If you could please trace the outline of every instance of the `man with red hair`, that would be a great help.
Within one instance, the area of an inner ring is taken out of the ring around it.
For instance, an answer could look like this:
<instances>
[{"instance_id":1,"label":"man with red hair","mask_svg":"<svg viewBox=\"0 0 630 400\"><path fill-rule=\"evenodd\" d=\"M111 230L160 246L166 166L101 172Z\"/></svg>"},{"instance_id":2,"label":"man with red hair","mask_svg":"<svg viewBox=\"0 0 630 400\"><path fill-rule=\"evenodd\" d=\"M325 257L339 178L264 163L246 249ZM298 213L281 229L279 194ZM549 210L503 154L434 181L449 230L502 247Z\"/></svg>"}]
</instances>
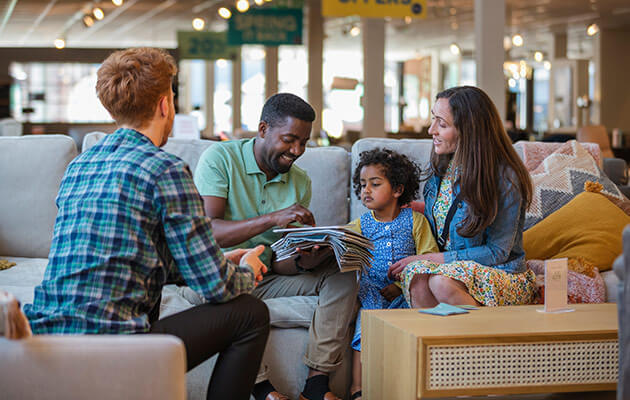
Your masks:
<instances>
[{"instance_id":1,"label":"man with red hair","mask_svg":"<svg viewBox=\"0 0 630 400\"><path fill-rule=\"evenodd\" d=\"M25 306L25 310L34 333L84 334L159 333L176 335L185 343L189 370L217 353L221 353L209 384L208 398L248 399L256 377L269 331L269 313L264 303L249 294L267 269L258 259L263 247L249 251L239 249L224 254L213 237L210 219L205 216L202 200L195 187L189 168L181 159L160 149L166 143L175 115L172 82L177 70L174 59L164 51L150 48L134 48L110 54L99 69L96 90L99 98L116 122L119 128L71 162L64 175L57 199L58 210L48 264L43 282L35 288L34 303ZM168 281L182 281L206 299L206 303L158 320L162 288Z\"/></svg>"}]
</instances>

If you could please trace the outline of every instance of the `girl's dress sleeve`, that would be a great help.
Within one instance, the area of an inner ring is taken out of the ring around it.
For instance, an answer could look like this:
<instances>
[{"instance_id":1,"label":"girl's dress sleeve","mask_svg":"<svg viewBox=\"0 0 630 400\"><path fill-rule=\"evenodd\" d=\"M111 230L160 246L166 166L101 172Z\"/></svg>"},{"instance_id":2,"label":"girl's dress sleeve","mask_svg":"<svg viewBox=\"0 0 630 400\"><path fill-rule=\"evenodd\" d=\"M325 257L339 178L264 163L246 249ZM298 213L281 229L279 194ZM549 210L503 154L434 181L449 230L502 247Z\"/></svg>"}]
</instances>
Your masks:
<instances>
[{"instance_id":1,"label":"girl's dress sleeve","mask_svg":"<svg viewBox=\"0 0 630 400\"><path fill-rule=\"evenodd\" d=\"M430 225L426 218L423 214L413 211L413 231L412 233L415 241L416 251L417 255L428 253L438 253L439 251L436 241L432 233Z\"/></svg>"}]
</instances>

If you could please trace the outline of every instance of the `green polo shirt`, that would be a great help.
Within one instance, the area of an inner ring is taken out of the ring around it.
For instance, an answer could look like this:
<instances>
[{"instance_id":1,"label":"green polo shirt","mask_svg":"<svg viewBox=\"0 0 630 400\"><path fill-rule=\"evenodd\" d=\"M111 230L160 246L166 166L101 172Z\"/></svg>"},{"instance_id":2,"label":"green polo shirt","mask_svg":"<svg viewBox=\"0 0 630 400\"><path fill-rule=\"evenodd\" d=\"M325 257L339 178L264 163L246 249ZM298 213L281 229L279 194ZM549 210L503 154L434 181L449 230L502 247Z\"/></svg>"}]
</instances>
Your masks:
<instances>
[{"instance_id":1,"label":"green polo shirt","mask_svg":"<svg viewBox=\"0 0 630 400\"><path fill-rule=\"evenodd\" d=\"M289 207L296 203L306 207L310 206L311 194L311 180L305 172L294 164L286 174L279 174L269 181L257 164L254 154L254 144L255 138L217 143L209 147L201 156L196 169L194 180L199 192L203 196L214 196L227 199L224 219L234 221L243 220L263 215ZM259 244L270 245L282 236L269 230L233 247L234 248L252 248ZM260 259L269 267L271 259L271 249L267 247Z\"/></svg>"}]
</instances>

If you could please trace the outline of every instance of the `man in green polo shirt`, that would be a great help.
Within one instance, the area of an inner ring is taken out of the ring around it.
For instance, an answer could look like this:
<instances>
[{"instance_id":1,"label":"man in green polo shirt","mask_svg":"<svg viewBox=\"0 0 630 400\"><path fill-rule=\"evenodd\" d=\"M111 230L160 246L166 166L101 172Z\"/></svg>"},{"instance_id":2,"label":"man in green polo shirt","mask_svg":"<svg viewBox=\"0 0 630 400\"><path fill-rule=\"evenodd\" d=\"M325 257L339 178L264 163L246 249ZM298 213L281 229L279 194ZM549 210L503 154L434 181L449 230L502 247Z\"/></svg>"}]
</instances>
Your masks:
<instances>
[{"instance_id":1,"label":"man in green polo shirt","mask_svg":"<svg viewBox=\"0 0 630 400\"><path fill-rule=\"evenodd\" d=\"M269 245L279 239L280 235L272 232L273 228L296 223L314 226L315 220L308 208L311 198L311 181L305 172L292 163L305 152L315 114L310 105L295 95L280 93L269 98L263 107L257 138L219 143L208 148L200 158L195 175L195 182L202 197L207 215L211 217L214 237L222 248L253 247L259 244L267 245L266 252L259 258L272 268L253 293L262 299L303 295L318 295L319 301L309 331L310 338L304 361L309 368L309 374L300 398L307 400L333 400L338 398L329 389L328 374L340 365L347 345L345 341L349 326L353 320L358 287L355 273L340 273L332 253L328 248L317 249L280 262L274 260ZM287 397L278 393L268 380L256 385L254 392L256 399L282 399Z\"/></svg>"}]
</instances>

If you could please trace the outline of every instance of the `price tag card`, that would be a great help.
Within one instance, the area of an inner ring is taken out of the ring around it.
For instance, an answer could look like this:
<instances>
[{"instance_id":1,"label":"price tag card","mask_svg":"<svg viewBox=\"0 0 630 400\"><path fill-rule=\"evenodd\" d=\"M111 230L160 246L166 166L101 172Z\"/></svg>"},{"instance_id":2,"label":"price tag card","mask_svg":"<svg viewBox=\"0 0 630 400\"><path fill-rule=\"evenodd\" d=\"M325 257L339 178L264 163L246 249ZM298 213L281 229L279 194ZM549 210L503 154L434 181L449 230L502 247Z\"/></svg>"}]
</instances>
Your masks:
<instances>
[{"instance_id":1,"label":"price tag card","mask_svg":"<svg viewBox=\"0 0 630 400\"><path fill-rule=\"evenodd\" d=\"M561 312L574 311L567 307L567 289L568 267L568 258L564 258L560 259L545 260L545 297L544 312Z\"/></svg>"}]
</instances>

